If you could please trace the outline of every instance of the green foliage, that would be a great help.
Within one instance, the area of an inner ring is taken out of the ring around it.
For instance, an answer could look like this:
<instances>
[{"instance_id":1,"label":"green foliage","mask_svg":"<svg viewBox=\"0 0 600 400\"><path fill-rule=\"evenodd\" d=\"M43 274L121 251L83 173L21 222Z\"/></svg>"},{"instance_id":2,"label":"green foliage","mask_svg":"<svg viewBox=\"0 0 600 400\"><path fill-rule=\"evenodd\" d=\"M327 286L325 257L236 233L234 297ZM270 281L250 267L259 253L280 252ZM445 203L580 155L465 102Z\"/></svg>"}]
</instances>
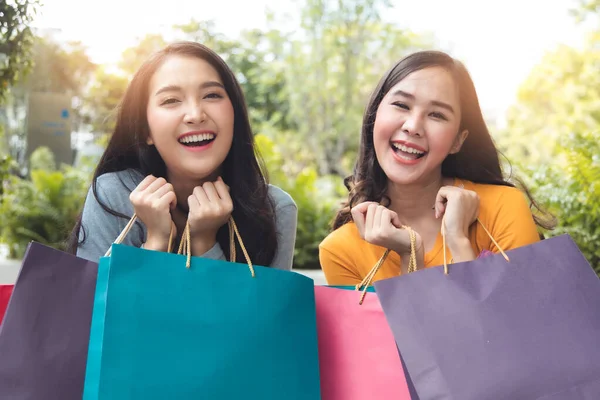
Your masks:
<instances>
[{"instance_id":1,"label":"green foliage","mask_svg":"<svg viewBox=\"0 0 600 400\"><path fill-rule=\"evenodd\" d=\"M69 93L75 96L80 96L97 66L88 58L86 47L81 43L76 41L63 44L59 43L50 36L39 36L34 38L32 52L33 69L23 85L27 91L32 91Z\"/></svg>"},{"instance_id":2,"label":"green foliage","mask_svg":"<svg viewBox=\"0 0 600 400\"><path fill-rule=\"evenodd\" d=\"M17 163L9 156L4 155L0 159L0 201L5 191L4 188L17 166Z\"/></svg>"},{"instance_id":3,"label":"green foliage","mask_svg":"<svg viewBox=\"0 0 600 400\"><path fill-rule=\"evenodd\" d=\"M37 170L52 171L56 170L56 164L54 155L50 149L46 147L40 147L33 151L30 157L30 170Z\"/></svg>"},{"instance_id":4,"label":"green foliage","mask_svg":"<svg viewBox=\"0 0 600 400\"><path fill-rule=\"evenodd\" d=\"M280 187L291 195L298 207L298 221L296 243L294 255L294 268L301 269L320 269L318 255L318 245L329 232L330 223L340 203L342 190L340 178L335 177L319 178L314 167L305 167L294 173L289 173L297 168L283 154L275 143L264 135L256 135L257 145L269 172L270 183Z\"/></svg>"},{"instance_id":5,"label":"green foliage","mask_svg":"<svg viewBox=\"0 0 600 400\"><path fill-rule=\"evenodd\" d=\"M518 161L525 160L529 163L552 163L557 156L559 140L574 132L592 131L598 128L600 121L600 76L597 72L600 65L600 49L597 45L600 41L600 35L590 35L587 48L582 50L561 46L553 52L546 54L541 63L536 66L519 89L517 104L509 110L507 128L499 137L499 144L510 158Z\"/></svg>"},{"instance_id":6,"label":"green foliage","mask_svg":"<svg viewBox=\"0 0 600 400\"><path fill-rule=\"evenodd\" d=\"M127 49L123 52L119 66L122 71L129 76L132 76L149 56L155 52L166 46L167 43L161 34L148 34L140 40L140 41L137 45Z\"/></svg>"},{"instance_id":7,"label":"green foliage","mask_svg":"<svg viewBox=\"0 0 600 400\"><path fill-rule=\"evenodd\" d=\"M11 88L4 109L0 111L0 119L4 115L6 119L6 127L7 143L13 144L9 148L9 153L15 155L21 152L25 144L27 103L29 94L35 92L63 93L72 97L73 111L72 130L77 131L83 130L89 119L82 103L87 88L96 66L89 58L86 52L86 48L79 42L60 44L49 36L39 36L32 39L33 46L30 53L32 68L27 77Z\"/></svg>"},{"instance_id":8,"label":"green foliage","mask_svg":"<svg viewBox=\"0 0 600 400\"><path fill-rule=\"evenodd\" d=\"M117 108L125 92L128 82L127 78L121 75L109 73L103 68L98 68L93 76L91 84L85 95L84 104L86 111L87 120L90 125L92 132L99 134L107 134L113 131L116 119Z\"/></svg>"},{"instance_id":9,"label":"green foliage","mask_svg":"<svg viewBox=\"0 0 600 400\"><path fill-rule=\"evenodd\" d=\"M584 20L590 16L596 16L600 10L600 0L578 0L578 6L570 11L580 22Z\"/></svg>"},{"instance_id":10,"label":"green foliage","mask_svg":"<svg viewBox=\"0 0 600 400\"><path fill-rule=\"evenodd\" d=\"M9 256L17 258L22 257L27 246L30 241L36 241L60 249L65 250L65 242L75 223L84 201L88 185L89 176L70 166L64 166L58 171L36 169L31 171L30 178L25 179L14 176L10 176L6 182L4 195L0 199L0 218L3 222L0 228L0 239L9 246L10 252Z\"/></svg>"},{"instance_id":11,"label":"green foliage","mask_svg":"<svg viewBox=\"0 0 600 400\"><path fill-rule=\"evenodd\" d=\"M580 50L563 46L545 56L542 62L536 66L520 90L517 104L510 110L507 130L498 138L504 151L514 163L522 167L522 172L539 202L558 217L558 226L550 235L567 234L571 235L595 270L600 274L600 115L600 76L597 72L600 65L600 34L592 34L589 39L587 47Z\"/></svg>"},{"instance_id":12,"label":"green foliage","mask_svg":"<svg viewBox=\"0 0 600 400\"><path fill-rule=\"evenodd\" d=\"M409 52L423 46L425 40L383 21L381 15L391 6L387 0L344 0L333 2L318 0L307 0L302 14L301 29L303 34L291 42L285 53L287 100L289 104L289 114L298 140L311 149L314 163L320 175L336 174L342 176L349 174L353 163L346 160L355 160L363 112L369 97L381 76L398 60Z\"/></svg>"},{"instance_id":13,"label":"green foliage","mask_svg":"<svg viewBox=\"0 0 600 400\"><path fill-rule=\"evenodd\" d=\"M10 87L23 78L32 66L30 54L33 35L29 25L30 25L39 6L39 2L35 0L5 1L0 1L0 103L3 103Z\"/></svg>"},{"instance_id":14,"label":"green foliage","mask_svg":"<svg viewBox=\"0 0 600 400\"><path fill-rule=\"evenodd\" d=\"M564 157L564 162L544 167L531 173L531 180L537 196L550 210L559 217L559 225L551 235L569 234L576 242L584 255L600 276L600 133L596 132L575 133L569 136L568 144L561 148L561 153Z\"/></svg>"}]
</instances>

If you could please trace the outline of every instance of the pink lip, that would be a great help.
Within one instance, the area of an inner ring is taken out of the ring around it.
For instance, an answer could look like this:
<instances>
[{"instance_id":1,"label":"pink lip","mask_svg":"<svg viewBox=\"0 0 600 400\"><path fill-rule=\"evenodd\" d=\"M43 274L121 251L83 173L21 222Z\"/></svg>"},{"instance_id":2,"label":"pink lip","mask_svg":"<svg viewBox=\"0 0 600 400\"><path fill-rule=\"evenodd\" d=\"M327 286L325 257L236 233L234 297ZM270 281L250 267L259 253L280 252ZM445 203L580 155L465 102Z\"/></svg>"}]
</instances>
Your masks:
<instances>
[{"instance_id":1,"label":"pink lip","mask_svg":"<svg viewBox=\"0 0 600 400\"><path fill-rule=\"evenodd\" d=\"M405 159L401 157L392 149L391 150L392 154L394 158L398 163L406 165L414 165L420 162L424 157L419 158L412 160Z\"/></svg>"},{"instance_id":2,"label":"pink lip","mask_svg":"<svg viewBox=\"0 0 600 400\"><path fill-rule=\"evenodd\" d=\"M205 145L201 146L197 146L191 147L180 144L186 150L192 152L199 152L207 150L213 145L214 141L213 139L213 141Z\"/></svg>"},{"instance_id":3,"label":"pink lip","mask_svg":"<svg viewBox=\"0 0 600 400\"><path fill-rule=\"evenodd\" d=\"M415 144L400 140L394 140L390 142L392 143L399 144L404 146L407 147L415 149L422 152L427 152L425 149Z\"/></svg>"}]
</instances>

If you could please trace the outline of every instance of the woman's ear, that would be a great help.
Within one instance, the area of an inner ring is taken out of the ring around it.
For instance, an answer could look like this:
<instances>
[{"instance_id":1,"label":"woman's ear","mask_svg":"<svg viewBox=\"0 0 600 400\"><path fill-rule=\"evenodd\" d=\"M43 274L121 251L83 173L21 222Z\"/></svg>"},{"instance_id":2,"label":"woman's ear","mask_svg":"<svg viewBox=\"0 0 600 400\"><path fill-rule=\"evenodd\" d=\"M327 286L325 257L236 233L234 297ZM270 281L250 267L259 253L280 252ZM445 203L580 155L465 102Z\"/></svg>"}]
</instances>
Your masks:
<instances>
[{"instance_id":1,"label":"woman's ear","mask_svg":"<svg viewBox=\"0 0 600 400\"><path fill-rule=\"evenodd\" d=\"M149 135L146 141L147 144L149 145L153 145L154 143L151 137Z\"/></svg>"},{"instance_id":2,"label":"woman's ear","mask_svg":"<svg viewBox=\"0 0 600 400\"><path fill-rule=\"evenodd\" d=\"M455 154L459 152L464 142L468 136L469 133L468 130L464 130L458 134L454 143L450 151L450 154Z\"/></svg>"}]
</instances>

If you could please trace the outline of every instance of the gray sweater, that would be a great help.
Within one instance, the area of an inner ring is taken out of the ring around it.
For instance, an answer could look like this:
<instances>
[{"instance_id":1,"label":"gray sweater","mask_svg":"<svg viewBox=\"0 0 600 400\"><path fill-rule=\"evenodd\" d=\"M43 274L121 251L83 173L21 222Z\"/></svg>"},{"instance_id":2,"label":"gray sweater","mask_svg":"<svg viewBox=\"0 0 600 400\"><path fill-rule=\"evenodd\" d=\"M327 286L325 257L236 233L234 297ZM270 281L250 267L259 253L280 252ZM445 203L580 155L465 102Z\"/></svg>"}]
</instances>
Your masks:
<instances>
[{"instance_id":1,"label":"gray sweater","mask_svg":"<svg viewBox=\"0 0 600 400\"><path fill-rule=\"evenodd\" d=\"M99 204L90 188L84 205L80 235L80 241L85 231L85 241L78 247L77 256L96 262L103 256L128 222L126 219L114 216L103 209ZM278 269L291 270L296 236L297 218L297 207L291 196L281 189L269 184L269 194L274 201L278 241L277 252L270 266ZM104 174L97 178L97 194L101 201L111 209L122 214L129 216L133 216L134 210L129 198L130 194L145 177L138 171L132 169L118 172ZM139 248L146 240L146 229L141 222L135 225L122 243ZM221 247L218 243L203 255L193 255L214 259L226 259Z\"/></svg>"}]
</instances>

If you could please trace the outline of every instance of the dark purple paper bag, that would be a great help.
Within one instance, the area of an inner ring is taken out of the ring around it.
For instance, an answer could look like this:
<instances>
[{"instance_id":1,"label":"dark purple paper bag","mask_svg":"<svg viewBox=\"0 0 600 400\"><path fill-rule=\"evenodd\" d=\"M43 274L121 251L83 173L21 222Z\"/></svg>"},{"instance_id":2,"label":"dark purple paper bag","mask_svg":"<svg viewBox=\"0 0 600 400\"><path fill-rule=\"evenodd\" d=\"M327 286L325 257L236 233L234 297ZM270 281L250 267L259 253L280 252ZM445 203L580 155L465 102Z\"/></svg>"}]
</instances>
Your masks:
<instances>
[{"instance_id":1,"label":"dark purple paper bag","mask_svg":"<svg viewBox=\"0 0 600 400\"><path fill-rule=\"evenodd\" d=\"M485 399L536 400L600 400L600 281L571 238L564 235L507 252L510 262L499 255L488 256L469 262L450 265L449 275L444 275L442 266L377 282L374 286L394 335L411 381L420 400L481 400Z\"/></svg>"},{"instance_id":2,"label":"dark purple paper bag","mask_svg":"<svg viewBox=\"0 0 600 400\"><path fill-rule=\"evenodd\" d=\"M0 328L0 399L21 400L81 400L83 392L89 335L97 272L97 264L34 242L29 245L3 322Z\"/></svg>"}]
</instances>

